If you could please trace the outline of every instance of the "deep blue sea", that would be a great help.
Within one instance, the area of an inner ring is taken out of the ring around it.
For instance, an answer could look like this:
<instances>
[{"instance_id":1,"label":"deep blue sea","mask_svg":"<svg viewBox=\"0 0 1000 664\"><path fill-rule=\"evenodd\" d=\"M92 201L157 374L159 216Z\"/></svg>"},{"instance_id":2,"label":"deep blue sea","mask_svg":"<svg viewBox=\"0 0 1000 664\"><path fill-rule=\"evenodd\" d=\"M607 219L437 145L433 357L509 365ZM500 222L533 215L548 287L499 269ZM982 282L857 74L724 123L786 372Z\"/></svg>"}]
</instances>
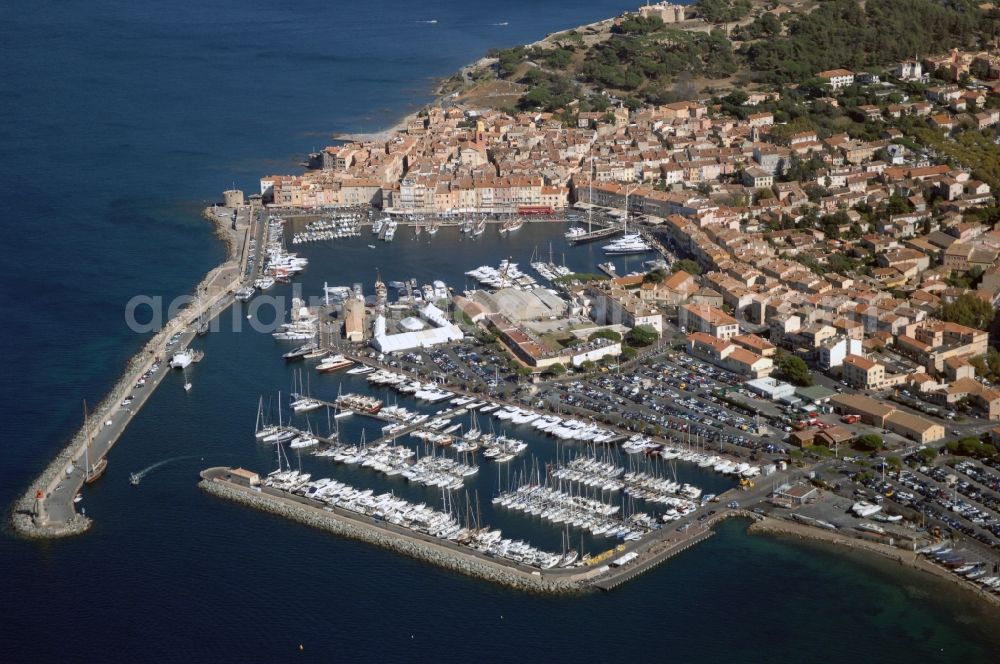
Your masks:
<instances>
[{"instance_id":1,"label":"deep blue sea","mask_svg":"<svg viewBox=\"0 0 1000 664\"><path fill-rule=\"evenodd\" d=\"M210 498L195 488L199 468L233 463L267 471L274 460L251 436L258 397L289 392L294 374L280 359L281 345L265 335L231 330L241 313L223 316L220 331L200 341L207 358L192 371L193 391L185 395L177 375L167 380L112 453L108 472L80 503L96 521L91 533L73 540L35 544L0 535L0 662L360 661L781 661L996 662L996 618L940 582L875 561L820 547L745 535L742 523L725 523L716 537L614 593L553 599L514 593ZM97 403L143 339L127 331L122 311L133 294L172 297L186 293L224 254L198 210L233 184L252 193L261 174L296 171L305 153L328 144L332 132L378 130L430 100L433 82L491 49L535 40L552 31L619 13L630 5L608 0L483 2L474 0L267 3L256 0L36 2L9 0L0 6L0 179L8 191L0 218L5 239L0 263L2 330L0 504L10 505L80 424L82 399ZM461 287L465 270L509 256L526 265L532 252L552 249L575 269L591 269L602 256L593 248L564 248L559 228L526 226L513 237L469 240L445 229L432 241L402 231L392 245L368 249L369 238L302 249L313 261L302 280L305 294L317 294L323 283L371 282L378 267L386 279L440 278ZM325 461L303 458L309 469L432 503L439 496L355 469L346 473ZM560 533L527 518L484 509L490 523L548 548L559 548ZM312 374L311 389L321 396L368 388L363 380ZM539 464L555 456L554 444L527 431L513 431L528 440ZM485 468L472 485L483 497L510 480ZM682 478L715 490L726 487L718 478L681 466ZM168 459L135 488L127 483L128 474ZM365 423L345 421L342 436L355 439Z\"/></svg>"}]
</instances>

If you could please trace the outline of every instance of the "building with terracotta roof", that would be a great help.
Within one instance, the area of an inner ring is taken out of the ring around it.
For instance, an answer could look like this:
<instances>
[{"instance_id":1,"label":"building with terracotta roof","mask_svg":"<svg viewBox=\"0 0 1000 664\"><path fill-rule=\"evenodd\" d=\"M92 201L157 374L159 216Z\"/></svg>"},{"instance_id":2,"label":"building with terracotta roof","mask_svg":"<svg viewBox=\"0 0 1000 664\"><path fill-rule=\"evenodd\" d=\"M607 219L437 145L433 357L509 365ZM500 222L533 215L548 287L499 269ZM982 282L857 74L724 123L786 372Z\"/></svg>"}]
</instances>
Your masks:
<instances>
[{"instance_id":1,"label":"building with terracotta roof","mask_svg":"<svg viewBox=\"0 0 1000 664\"><path fill-rule=\"evenodd\" d=\"M817 73L817 77L825 80L830 85L831 89L835 90L852 85L854 83L855 75L852 71L845 69L834 69Z\"/></svg>"},{"instance_id":2,"label":"building with terracotta roof","mask_svg":"<svg viewBox=\"0 0 1000 664\"><path fill-rule=\"evenodd\" d=\"M729 341L724 340L703 332L697 332L687 335L687 347L688 353L742 376L753 378L760 378L768 376L773 370L773 360L756 354Z\"/></svg>"},{"instance_id":3,"label":"building with terracotta roof","mask_svg":"<svg viewBox=\"0 0 1000 664\"><path fill-rule=\"evenodd\" d=\"M739 334L739 324L737 320L716 307L705 304L689 304L681 307L679 311L679 325L688 332L704 332L720 339L727 340Z\"/></svg>"},{"instance_id":4,"label":"building with terracotta roof","mask_svg":"<svg viewBox=\"0 0 1000 664\"><path fill-rule=\"evenodd\" d=\"M969 358L984 355L987 350L989 336L987 332L955 323L927 320L906 326L902 333L896 337L896 346L899 351L925 366L928 371L940 373L944 371L944 364L949 358L958 357Z\"/></svg>"},{"instance_id":5,"label":"building with terracotta roof","mask_svg":"<svg viewBox=\"0 0 1000 664\"><path fill-rule=\"evenodd\" d=\"M859 415L864 423L884 428L886 418L895 411L895 407L859 394L839 394L831 398L830 402L838 412L845 414Z\"/></svg>"},{"instance_id":6,"label":"building with terracotta roof","mask_svg":"<svg viewBox=\"0 0 1000 664\"><path fill-rule=\"evenodd\" d=\"M862 389L879 389L885 381L885 367L881 364L859 355L850 354L844 360L842 366L843 378L851 386Z\"/></svg>"},{"instance_id":7,"label":"building with terracotta roof","mask_svg":"<svg viewBox=\"0 0 1000 664\"><path fill-rule=\"evenodd\" d=\"M945 430L943 425L910 413L900 410L895 410L885 418L885 427L894 432L922 444L933 443L945 437Z\"/></svg>"}]
</instances>

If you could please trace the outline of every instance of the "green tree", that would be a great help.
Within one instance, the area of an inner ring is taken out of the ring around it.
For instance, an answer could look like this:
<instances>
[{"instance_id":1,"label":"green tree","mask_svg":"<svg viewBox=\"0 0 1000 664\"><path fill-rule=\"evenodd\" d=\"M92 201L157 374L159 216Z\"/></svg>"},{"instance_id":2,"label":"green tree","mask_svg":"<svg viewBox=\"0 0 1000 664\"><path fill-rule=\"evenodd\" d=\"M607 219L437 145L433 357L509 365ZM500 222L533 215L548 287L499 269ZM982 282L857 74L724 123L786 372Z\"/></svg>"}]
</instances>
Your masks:
<instances>
[{"instance_id":1,"label":"green tree","mask_svg":"<svg viewBox=\"0 0 1000 664\"><path fill-rule=\"evenodd\" d=\"M779 376L792 383L801 386L808 386L813 384L813 378L811 372L803 359L793 355L785 355L778 360L776 367Z\"/></svg>"},{"instance_id":2,"label":"green tree","mask_svg":"<svg viewBox=\"0 0 1000 664\"><path fill-rule=\"evenodd\" d=\"M865 434L857 438L854 445L857 449L867 451L877 451L883 449L883 440L880 435L872 434Z\"/></svg>"},{"instance_id":3,"label":"green tree","mask_svg":"<svg viewBox=\"0 0 1000 664\"><path fill-rule=\"evenodd\" d=\"M612 32L616 34L643 35L660 31L665 27L662 19L656 16L640 16L636 14L629 14L612 27Z\"/></svg>"},{"instance_id":4,"label":"green tree","mask_svg":"<svg viewBox=\"0 0 1000 664\"><path fill-rule=\"evenodd\" d=\"M514 74L524 57L526 50L522 45L514 48L499 51L497 55L498 61L498 75L502 78L508 78Z\"/></svg>"},{"instance_id":5,"label":"green tree","mask_svg":"<svg viewBox=\"0 0 1000 664\"><path fill-rule=\"evenodd\" d=\"M635 347L643 347L648 346L656 342L659 338L659 334L652 326L646 325L638 325L631 330L628 334L628 340L629 344Z\"/></svg>"},{"instance_id":6,"label":"green tree","mask_svg":"<svg viewBox=\"0 0 1000 664\"><path fill-rule=\"evenodd\" d=\"M696 276L701 274L701 268L698 263L690 259L681 259L674 262L671 267L672 272L683 271Z\"/></svg>"},{"instance_id":7,"label":"green tree","mask_svg":"<svg viewBox=\"0 0 1000 664\"><path fill-rule=\"evenodd\" d=\"M782 34L747 44L740 50L749 67L763 79L775 83L801 82L820 71L839 67L860 69L913 57L914 53L944 52L953 47L974 47L981 36L992 35L992 26L983 24L984 13L970 0L868 0L862 3L857 0L827 0L816 4L815 10L787 18Z\"/></svg>"},{"instance_id":8,"label":"green tree","mask_svg":"<svg viewBox=\"0 0 1000 664\"><path fill-rule=\"evenodd\" d=\"M989 78L990 67L988 61L978 58L970 64L969 71L970 74L978 79L985 80Z\"/></svg>"},{"instance_id":9,"label":"green tree","mask_svg":"<svg viewBox=\"0 0 1000 664\"><path fill-rule=\"evenodd\" d=\"M631 346L625 345L627 346L623 346L621 356L622 361L630 361L634 359L638 354L637 349Z\"/></svg>"},{"instance_id":10,"label":"green tree","mask_svg":"<svg viewBox=\"0 0 1000 664\"><path fill-rule=\"evenodd\" d=\"M1000 352L992 346L988 348L985 356L978 356L970 359L970 362L976 370L977 374L995 383L1000 382Z\"/></svg>"},{"instance_id":11,"label":"green tree","mask_svg":"<svg viewBox=\"0 0 1000 664\"><path fill-rule=\"evenodd\" d=\"M643 278L643 282L656 284L661 283L666 279L667 273L661 268L656 268L647 273Z\"/></svg>"},{"instance_id":12,"label":"green tree","mask_svg":"<svg viewBox=\"0 0 1000 664\"><path fill-rule=\"evenodd\" d=\"M980 458L995 458L1000 456L996 447L990 444L984 443L974 436L968 436L956 441L949 441L946 445L946 449L953 454L963 456L968 456Z\"/></svg>"},{"instance_id":13,"label":"green tree","mask_svg":"<svg viewBox=\"0 0 1000 664\"><path fill-rule=\"evenodd\" d=\"M980 298L973 294L966 293L961 295L953 301L942 305L940 315L943 320L983 330L988 329L993 320L996 313L991 303Z\"/></svg>"},{"instance_id":14,"label":"green tree","mask_svg":"<svg viewBox=\"0 0 1000 664\"><path fill-rule=\"evenodd\" d=\"M548 373L554 376L560 376L566 373L567 369L562 363L555 363L547 368Z\"/></svg>"},{"instance_id":15,"label":"green tree","mask_svg":"<svg viewBox=\"0 0 1000 664\"><path fill-rule=\"evenodd\" d=\"M747 15L751 8L751 4L749 0L700 0L695 4L699 14L707 21L713 23L722 23L739 21Z\"/></svg>"},{"instance_id":16,"label":"green tree","mask_svg":"<svg viewBox=\"0 0 1000 664\"><path fill-rule=\"evenodd\" d=\"M622 336L617 332L610 329L602 329L596 331L589 335L588 340L593 341L599 338L603 338L615 342L622 341Z\"/></svg>"}]
</instances>

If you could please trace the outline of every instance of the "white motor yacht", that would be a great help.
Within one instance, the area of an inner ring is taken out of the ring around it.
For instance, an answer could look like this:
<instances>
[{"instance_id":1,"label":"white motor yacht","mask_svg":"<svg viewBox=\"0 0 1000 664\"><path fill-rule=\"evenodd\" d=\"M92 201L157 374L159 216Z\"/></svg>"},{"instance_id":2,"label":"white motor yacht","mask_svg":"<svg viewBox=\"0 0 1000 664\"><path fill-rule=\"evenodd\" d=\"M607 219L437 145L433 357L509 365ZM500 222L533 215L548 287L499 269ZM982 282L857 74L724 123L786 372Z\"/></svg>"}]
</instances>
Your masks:
<instances>
[{"instance_id":1,"label":"white motor yacht","mask_svg":"<svg viewBox=\"0 0 1000 664\"><path fill-rule=\"evenodd\" d=\"M173 355L169 363L170 367L174 369L184 369L192 363L193 359L193 354L188 350L182 350Z\"/></svg>"},{"instance_id":2,"label":"white motor yacht","mask_svg":"<svg viewBox=\"0 0 1000 664\"><path fill-rule=\"evenodd\" d=\"M647 244L640 234L635 233L624 235L613 242L602 247L603 251L608 254L619 255L626 254L643 253L651 251L651 247Z\"/></svg>"}]
</instances>

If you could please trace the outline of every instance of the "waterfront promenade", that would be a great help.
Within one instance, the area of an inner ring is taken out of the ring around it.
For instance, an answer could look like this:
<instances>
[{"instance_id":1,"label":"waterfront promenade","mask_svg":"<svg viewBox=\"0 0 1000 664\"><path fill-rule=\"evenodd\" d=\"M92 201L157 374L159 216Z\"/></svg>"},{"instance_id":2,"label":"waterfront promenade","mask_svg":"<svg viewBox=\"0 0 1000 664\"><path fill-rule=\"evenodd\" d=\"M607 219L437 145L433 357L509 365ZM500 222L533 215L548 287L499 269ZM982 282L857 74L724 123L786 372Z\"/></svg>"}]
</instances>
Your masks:
<instances>
[{"instance_id":1,"label":"waterfront promenade","mask_svg":"<svg viewBox=\"0 0 1000 664\"><path fill-rule=\"evenodd\" d=\"M84 485L87 458L92 466L105 458L135 416L169 372L167 341L176 334L180 336L172 350L184 349L195 336L195 326L202 317L211 318L225 310L233 302L233 293L240 285L248 257L250 232L255 226L256 207L246 207L239 210L236 224L231 223L233 211L223 208L207 208L203 215L215 225L217 234L227 245L227 259L208 272L195 289L195 301L172 318L130 359L115 386L89 414L88 426L82 426L18 500L13 509L11 520L14 531L22 536L40 538L60 537L82 533L90 526L90 519L76 512L74 498ZM147 377L145 386L137 387L138 382L159 359L161 369ZM122 402L129 395L135 397L126 405Z\"/></svg>"}]
</instances>

